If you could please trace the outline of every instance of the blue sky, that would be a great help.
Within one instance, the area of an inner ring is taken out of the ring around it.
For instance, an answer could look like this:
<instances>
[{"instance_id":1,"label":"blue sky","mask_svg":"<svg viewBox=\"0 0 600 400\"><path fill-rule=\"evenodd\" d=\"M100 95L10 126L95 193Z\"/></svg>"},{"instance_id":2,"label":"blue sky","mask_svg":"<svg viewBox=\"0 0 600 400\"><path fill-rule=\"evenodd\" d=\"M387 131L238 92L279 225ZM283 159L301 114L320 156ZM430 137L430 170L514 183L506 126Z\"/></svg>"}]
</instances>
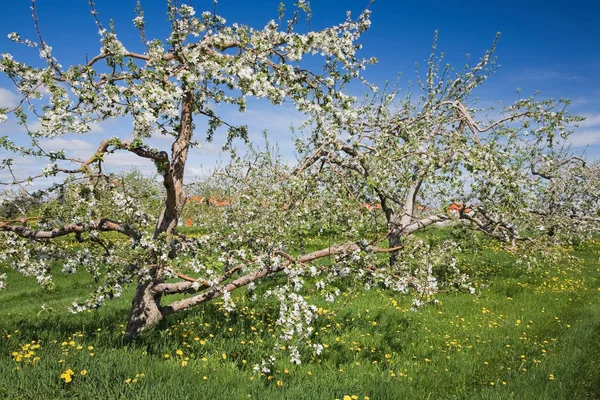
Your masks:
<instances>
[{"instance_id":1,"label":"blue sky","mask_svg":"<svg viewBox=\"0 0 600 400\"><path fill-rule=\"evenodd\" d=\"M447 61L459 68L465 63L467 52L476 60L489 47L498 31L502 33L497 52L501 68L477 93L483 106L499 101L510 102L518 99L515 89L521 88L524 97L539 89L542 97L567 97L573 101L571 111L588 117L571 139L574 151L581 152L588 146L587 153L590 158L600 159L600 2L575 0L568 2L552 0L486 2L478 1L430 1L426 3L419 1L375 0L371 5L365 0L333 1L312 1L313 16L310 27L317 29L344 21L346 9L356 15L368 5L372 12L372 26L361 40L363 56L379 58L379 64L368 69L364 75L375 84L382 85L388 80L394 81L398 73L402 72L401 87L414 79L414 62L424 63L429 55L434 31L439 30L438 50L445 52ZM42 34L62 64L83 63L87 53L91 58L99 49L97 30L85 0L37 0L37 6ZM263 102L250 103L249 112L242 117L234 116L237 123L248 123L256 138L263 129L268 129L273 141L279 142L283 153L291 157L292 148L288 126L301 120L292 107L273 107ZM36 52L10 42L6 36L9 32L18 31L23 37L36 38L27 1L3 1L0 17L0 52L10 52L16 59L40 62ZM238 1L220 0L216 12L231 22L245 23L260 29L271 19L276 19L279 0ZM142 48L131 21L134 16L135 0L97 0L96 7L104 24L111 18L115 19L117 33L128 49ZM127 139L131 137L129 122L117 121L99 126L89 136L69 137L48 144L49 148L66 147L79 156L88 155L102 138L117 135ZM165 1L147 0L142 3L146 15L147 37L164 39L168 34ZM217 160L220 140L192 152L190 160L191 176L211 168ZM0 74L0 107L14 104L16 98L10 81ZM152 165L129 155L116 155L112 161L121 168L140 167L149 171ZM16 138L24 134L10 122L0 125L0 134ZM212 1L191 0L197 11L212 10ZM156 139L154 145L169 147L168 141Z\"/></svg>"}]
</instances>

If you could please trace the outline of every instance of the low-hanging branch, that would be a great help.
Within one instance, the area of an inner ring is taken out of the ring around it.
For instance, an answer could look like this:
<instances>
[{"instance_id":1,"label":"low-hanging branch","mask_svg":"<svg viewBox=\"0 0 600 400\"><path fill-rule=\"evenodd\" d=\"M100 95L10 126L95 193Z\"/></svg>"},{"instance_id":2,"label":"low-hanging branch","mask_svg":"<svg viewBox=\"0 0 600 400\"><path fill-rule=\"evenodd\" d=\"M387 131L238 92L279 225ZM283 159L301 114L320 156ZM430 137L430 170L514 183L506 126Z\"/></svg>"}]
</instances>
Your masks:
<instances>
[{"instance_id":1,"label":"low-hanging branch","mask_svg":"<svg viewBox=\"0 0 600 400\"><path fill-rule=\"evenodd\" d=\"M251 272L220 287L213 285L211 290L205 292L193 297L173 302L169 305L161 308L161 312L166 315L212 300L219 297L224 293L233 291L265 277L279 272L294 264L304 264L315 260L333 255L343 254L353 251L366 251L376 253L390 253L398 250L402 247L388 248L381 248L369 245L364 246L354 243L348 243L338 246L333 246L291 259L284 257L288 261ZM211 287L207 281L192 282L188 280L182 282L157 284L154 288L154 293L164 295L182 293L191 293L201 291ZM240 266L230 270L217 279L216 285L220 284L240 269Z\"/></svg>"}]
</instances>

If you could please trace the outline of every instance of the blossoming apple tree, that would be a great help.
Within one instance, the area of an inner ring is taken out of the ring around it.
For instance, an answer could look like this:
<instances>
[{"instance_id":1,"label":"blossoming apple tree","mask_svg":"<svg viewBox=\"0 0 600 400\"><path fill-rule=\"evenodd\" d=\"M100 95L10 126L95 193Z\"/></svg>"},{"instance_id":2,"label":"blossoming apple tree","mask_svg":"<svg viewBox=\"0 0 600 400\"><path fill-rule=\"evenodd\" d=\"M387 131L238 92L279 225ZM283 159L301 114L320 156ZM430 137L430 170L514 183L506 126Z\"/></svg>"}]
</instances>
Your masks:
<instances>
[{"instance_id":1,"label":"blossoming apple tree","mask_svg":"<svg viewBox=\"0 0 600 400\"><path fill-rule=\"evenodd\" d=\"M404 244L404 249L390 255L390 268L406 269L405 261L415 248L406 244L413 242L410 235L438 224L457 224L481 232L504 243L512 250L517 250L519 242L527 242L521 249L538 248L531 243L546 243L555 231L560 231L562 240L598 231L598 167L570 153L566 139L580 118L567 113L568 100L537 99L535 95L487 110L478 108L472 92L494 73L496 68L494 53L498 36L489 51L475 64L458 71L443 63L443 56L436 55L436 40L423 78L417 71L417 93L408 92L404 97L397 88L368 94L362 104L340 118L338 114L316 115L310 128L313 140L301 150L306 156L297 171L331 170L344 184L344 189L363 201L379 202L387 222L387 238L391 248ZM452 203L455 213L447 209Z\"/></svg>"},{"instance_id":2,"label":"blossoming apple tree","mask_svg":"<svg viewBox=\"0 0 600 400\"><path fill-rule=\"evenodd\" d=\"M45 177L57 178L48 191L60 192L60 208L31 218L27 216L0 222L2 259L15 269L47 286L52 284L52 269L58 262L66 273L88 268L100 284L88 300L73 302L73 312L98 306L107 298L119 296L124 285L137 284L126 334L133 337L165 316L220 297L230 306L230 292L278 272L293 276L302 266L326 255L356 251L356 244L347 244L296 257L290 256L269 238L245 238L246 247L239 242L235 251L225 250L217 235L191 240L180 237L177 227L185 203L184 178L189 149L196 145L197 134L210 140L224 125L229 145L236 138L247 139L247 128L225 120L215 110L217 104L231 104L244 111L247 97L266 98L275 106L290 99L300 112L344 112L331 109L334 104L345 104L349 108L354 99L344 94L343 85L353 79L371 61L357 57L359 36L370 26L369 10L338 25L318 31L299 33L295 30L303 12L309 12L307 4L299 0L290 21L271 20L262 30L239 24L227 24L224 18L207 11L198 15L191 6L167 3L171 34L166 40L146 40L144 13L140 6L133 21L145 45L141 52L132 51L118 36L112 22L105 28L91 3L91 10L99 30L100 50L90 59L82 53L83 63L66 67L61 64L38 28L35 1L32 8L38 39L25 39L15 32L8 35L13 41L39 52L43 66L29 65L4 52L0 59L0 72L12 80L21 100L14 109L0 109L0 121L13 120L24 126L31 143L28 147L7 136L0 138L1 147L15 155L48 160L49 164L37 175L27 178L29 182ZM153 162L163 183L164 203L160 213L153 215L138 204L138 193L104 172L105 156L115 152L128 152ZM64 151L45 151L39 141L74 133L84 135L97 123L126 116L134 119L130 137L115 137L101 142L91 157L82 160L69 158ZM315 311L301 296L280 291L277 295L283 303L280 324L290 337L303 336ZM170 148L153 148L146 144L152 134L161 134L172 139ZM306 69L301 60L309 55L322 58L319 73ZM194 120L205 118L208 122L206 133L195 132ZM164 304L164 296L187 293L190 297ZM203 263L204 258L196 254L217 254L219 259L212 264ZM13 159L5 158L1 167L13 173ZM64 245L65 238L72 238L79 244L74 247ZM184 275L181 271L195 271L197 278ZM22 184L16 177L7 184ZM57 179L66 176L64 183Z\"/></svg>"}]
</instances>

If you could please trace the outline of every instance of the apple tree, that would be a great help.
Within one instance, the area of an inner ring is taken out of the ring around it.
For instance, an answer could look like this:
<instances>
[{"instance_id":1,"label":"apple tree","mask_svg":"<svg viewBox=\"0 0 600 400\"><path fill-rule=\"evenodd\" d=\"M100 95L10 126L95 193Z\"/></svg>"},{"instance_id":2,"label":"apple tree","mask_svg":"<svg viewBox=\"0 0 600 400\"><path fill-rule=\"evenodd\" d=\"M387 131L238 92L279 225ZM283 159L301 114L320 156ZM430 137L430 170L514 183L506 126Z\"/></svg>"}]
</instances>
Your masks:
<instances>
[{"instance_id":1,"label":"apple tree","mask_svg":"<svg viewBox=\"0 0 600 400\"><path fill-rule=\"evenodd\" d=\"M73 312L100 306L105 299L119 296L126 285L137 286L126 331L131 338L168 315L222 296L228 303L230 292L275 273L295 274L296 267L332 253L344 253L357 248L352 243L295 258L281 251L280 244L268 238L248 238L233 251L223 249L218 234L193 240L182 238L177 228L186 199L184 180L189 151L201 137L210 140L225 128L228 145L236 139L248 140L248 129L225 120L217 111L219 103L231 105L244 112L248 97L268 99L274 106L290 100L301 113L344 113L333 106L342 103L348 109L354 100L342 88L372 61L358 57L358 39L370 24L368 10L335 26L318 31L296 32L303 14L311 15L307 4L300 0L287 22L281 9L279 20L271 20L261 29L230 22L210 11L198 12L189 5L166 2L171 32L166 39L147 39L143 9L139 5L133 22L143 42L143 47L120 40L113 22L103 25L93 3L89 3L99 33L100 50L81 49L82 64L62 66L40 31L34 1L32 18L39 36L31 41L14 32L8 35L16 43L39 53L42 65L29 65L4 52L0 59L0 72L11 80L21 100L14 109L0 109L0 122L15 121L26 129L29 145L10 136L0 138L4 151L49 163L40 172L23 180L15 178L2 183L17 185L51 177L50 191L62 186L64 194L60 209L35 219L25 217L0 221L2 262L45 285L52 285L52 269L58 262L66 273L89 268L100 280L90 298L73 302ZM106 174L109 153L126 152L153 162L162 184L163 202L159 213L140 206L136 190L127 190ZM88 135L92 127L105 121L124 117L134 120L130 135L102 140L88 159L74 159L64 151L46 151L40 141L57 139L66 134ZM279 323L289 336L304 335L315 310L298 295L279 290L275 296L285 303ZM170 145L159 149L146 144L152 135L163 135L170 139ZM306 69L303 58L321 59L319 69ZM198 254L219 254L218 260L207 266ZM166 295L189 294L187 298L164 304ZM193 121L207 120L207 131L198 133ZM2 161L2 168L13 173L13 157ZM290 327L298 313L305 313L296 330ZM77 240L78 246L64 246L65 239ZM197 278L191 278L180 271L195 271Z\"/></svg>"}]
</instances>

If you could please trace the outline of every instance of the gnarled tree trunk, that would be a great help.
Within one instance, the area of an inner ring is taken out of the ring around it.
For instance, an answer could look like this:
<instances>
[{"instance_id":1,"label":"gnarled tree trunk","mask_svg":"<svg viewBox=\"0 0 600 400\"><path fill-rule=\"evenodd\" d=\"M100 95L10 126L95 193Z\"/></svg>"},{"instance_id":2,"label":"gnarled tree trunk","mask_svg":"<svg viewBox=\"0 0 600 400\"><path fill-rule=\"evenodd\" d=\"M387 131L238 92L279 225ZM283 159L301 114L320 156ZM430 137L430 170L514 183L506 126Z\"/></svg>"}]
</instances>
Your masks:
<instances>
[{"instance_id":1,"label":"gnarled tree trunk","mask_svg":"<svg viewBox=\"0 0 600 400\"><path fill-rule=\"evenodd\" d=\"M160 308L160 301L162 296L154 293L153 288L155 283L152 281L142 283L138 283L135 296L133 300L130 315L125 334L126 339L131 339L135 337L146 328L157 324L163 317Z\"/></svg>"},{"instance_id":2,"label":"gnarled tree trunk","mask_svg":"<svg viewBox=\"0 0 600 400\"><path fill-rule=\"evenodd\" d=\"M167 236L167 242L171 242L174 233L185 202L185 196L183 188L183 182L186 162L192 134L193 120L193 92L187 90L183 96L181 108L181 122L179 134L173 144L171 158L167 165L160 165L159 170L163 176L163 182L166 192L165 207L158 220L154 235L154 239L164 232ZM157 324L163 317L160 304L162 296L154 291L154 287L162 282L163 274L159 266L150 269L150 281L143 277L138 284L131 308L126 334L127 338L133 338L146 329ZM168 257L174 258L177 250L173 247Z\"/></svg>"}]
</instances>

